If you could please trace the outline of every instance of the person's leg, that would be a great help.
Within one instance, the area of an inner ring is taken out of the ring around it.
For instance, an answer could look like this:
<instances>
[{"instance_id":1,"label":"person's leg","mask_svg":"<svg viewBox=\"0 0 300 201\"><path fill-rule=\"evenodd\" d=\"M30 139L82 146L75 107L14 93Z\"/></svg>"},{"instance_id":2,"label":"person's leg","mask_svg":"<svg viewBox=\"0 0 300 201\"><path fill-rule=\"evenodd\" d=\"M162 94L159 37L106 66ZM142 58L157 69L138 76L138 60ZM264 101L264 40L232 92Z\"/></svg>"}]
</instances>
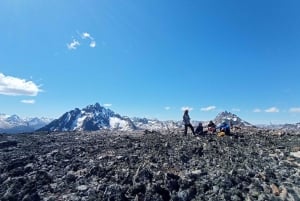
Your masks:
<instances>
[{"instance_id":1,"label":"person's leg","mask_svg":"<svg viewBox=\"0 0 300 201\"><path fill-rule=\"evenodd\" d=\"M187 127L189 126L185 125L184 134L187 135Z\"/></svg>"},{"instance_id":2,"label":"person's leg","mask_svg":"<svg viewBox=\"0 0 300 201\"><path fill-rule=\"evenodd\" d=\"M194 129L192 125L190 123L189 126L191 129L194 136L195 134Z\"/></svg>"}]
</instances>

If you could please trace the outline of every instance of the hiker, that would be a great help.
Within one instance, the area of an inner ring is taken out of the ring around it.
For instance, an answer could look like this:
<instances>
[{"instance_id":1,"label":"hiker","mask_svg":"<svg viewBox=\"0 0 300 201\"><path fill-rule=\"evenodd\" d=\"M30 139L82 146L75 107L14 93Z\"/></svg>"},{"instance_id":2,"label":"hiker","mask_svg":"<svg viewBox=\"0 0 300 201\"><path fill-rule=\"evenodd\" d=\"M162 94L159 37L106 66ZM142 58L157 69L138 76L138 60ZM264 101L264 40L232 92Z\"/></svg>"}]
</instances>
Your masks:
<instances>
[{"instance_id":1,"label":"hiker","mask_svg":"<svg viewBox=\"0 0 300 201\"><path fill-rule=\"evenodd\" d=\"M214 121L209 121L208 126L207 124L208 128L208 132L212 133L216 132L216 125L212 122Z\"/></svg>"},{"instance_id":2,"label":"hiker","mask_svg":"<svg viewBox=\"0 0 300 201\"><path fill-rule=\"evenodd\" d=\"M225 122L227 121L222 121L221 125L218 126L217 129L220 129L220 132L224 132L226 136L227 135L230 135L230 126Z\"/></svg>"},{"instance_id":3,"label":"hiker","mask_svg":"<svg viewBox=\"0 0 300 201\"><path fill-rule=\"evenodd\" d=\"M188 127L190 127L192 131L193 135L195 135L194 129L190 122L190 118L188 112L190 111L186 110L184 112L183 118L183 122L185 127L184 134L187 135L187 131Z\"/></svg>"},{"instance_id":4,"label":"hiker","mask_svg":"<svg viewBox=\"0 0 300 201\"><path fill-rule=\"evenodd\" d=\"M199 122L198 127L196 129L195 133L200 135L204 134L203 130L203 126L201 122Z\"/></svg>"}]
</instances>

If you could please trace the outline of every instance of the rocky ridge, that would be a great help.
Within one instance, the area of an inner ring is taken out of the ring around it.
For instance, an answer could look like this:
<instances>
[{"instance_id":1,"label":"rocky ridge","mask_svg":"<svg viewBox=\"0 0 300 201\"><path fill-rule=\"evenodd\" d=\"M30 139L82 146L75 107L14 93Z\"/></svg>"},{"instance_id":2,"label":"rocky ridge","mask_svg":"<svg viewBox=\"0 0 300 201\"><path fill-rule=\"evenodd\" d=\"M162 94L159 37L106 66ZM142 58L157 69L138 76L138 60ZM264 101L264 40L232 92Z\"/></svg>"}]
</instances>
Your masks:
<instances>
[{"instance_id":1,"label":"rocky ridge","mask_svg":"<svg viewBox=\"0 0 300 201\"><path fill-rule=\"evenodd\" d=\"M44 133L35 133L28 135L0 135L0 195L1 201L14 200L33 201L72 200L76 201L97 200L110 200L121 201L132 200L137 201L141 200L146 201L154 200L158 201L229 200L237 201L242 200L288 200L295 201L300 200L300 160L295 154L300 151L300 132L277 134L270 130L252 128L220 138L214 135L196 136L183 136L181 129L174 133L166 133L154 132L150 134L135 131L127 132L98 131L94 132L60 132L48 134Z\"/></svg>"}]
</instances>

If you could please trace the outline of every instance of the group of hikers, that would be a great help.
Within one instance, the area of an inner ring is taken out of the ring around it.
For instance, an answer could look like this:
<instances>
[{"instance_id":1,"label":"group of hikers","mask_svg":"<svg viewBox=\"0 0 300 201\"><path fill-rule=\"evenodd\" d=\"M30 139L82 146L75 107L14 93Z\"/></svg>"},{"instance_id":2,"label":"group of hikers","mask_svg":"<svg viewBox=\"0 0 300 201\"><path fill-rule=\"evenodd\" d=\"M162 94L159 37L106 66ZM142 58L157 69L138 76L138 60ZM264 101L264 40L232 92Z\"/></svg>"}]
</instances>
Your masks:
<instances>
[{"instance_id":1,"label":"group of hikers","mask_svg":"<svg viewBox=\"0 0 300 201\"><path fill-rule=\"evenodd\" d=\"M184 112L183 118L183 122L185 127L184 132L185 135L187 135L187 129L190 128L194 136L195 135L197 134L200 135L207 133L212 133L212 134L216 133L219 128L220 133L219 131L218 135L221 136L226 135L230 135L230 127L225 120L218 126L215 125L213 121L210 121L207 126L208 128L206 132L204 132L203 126L201 122L198 125L195 131L193 126L190 121L190 118L188 112L190 111L186 110Z\"/></svg>"}]
</instances>

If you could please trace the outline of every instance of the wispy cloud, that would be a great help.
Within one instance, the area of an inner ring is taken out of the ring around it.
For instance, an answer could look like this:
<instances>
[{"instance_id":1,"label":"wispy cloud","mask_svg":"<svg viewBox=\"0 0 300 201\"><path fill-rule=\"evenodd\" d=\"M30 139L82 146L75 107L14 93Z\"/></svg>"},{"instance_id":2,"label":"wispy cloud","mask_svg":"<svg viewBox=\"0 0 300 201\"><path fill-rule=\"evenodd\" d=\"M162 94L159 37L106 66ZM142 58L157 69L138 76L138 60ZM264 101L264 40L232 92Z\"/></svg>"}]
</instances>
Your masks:
<instances>
[{"instance_id":1,"label":"wispy cloud","mask_svg":"<svg viewBox=\"0 0 300 201\"><path fill-rule=\"evenodd\" d=\"M69 50L73 50L77 49L78 45L79 47L80 45L79 41L78 41L75 39L74 38L72 42L67 44L67 46Z\"/></svg>"},{"instance_id":2,"label":"wispy cloud","mask_svg":"<svg viewBox=\"0 0 300 201\"><path fill-rule=\"evenodd\" d=\"M10 76L7 76L1 73L0 74L0 94L4 95L15 96L21 95L30 96L36 96L39 92L43 91L39 88L39 86L34 83L34 82L19 78Z\"/></svg>"},{"instance_id":3,"label":"wispy cloud","mask_svg":"<svg viewBox=\"0 0 300 201\"><path fill-rule=\"evenodd\" d=\"M279 109L275 107L273 107L266 109L265 112L270 113L278 113L279 111Z\"/></svg>"},{"instance_id":4,"label":"wispy cloud","mask_svg":"<svg viewBox=\"0 0 300 201\"><path fill-rule=\"evenodd\" d=\"M94 48L96 47L96 43L95 39L91 36L91 34L87 32L82 32L84 33L77 32L78 36L78 37L75 38L77 39L73 39L73 41L67 44L68 49L71 50L76 50L78 46L80 46L86 44L84 41L87 40L89 40L89 47Z\"/></svg>"},{"instance_id":5,"label":"wispy cloud","mask_svg":"<svg viewBox=\"0 0 300 201\"><path fill-rule=\"evenodd\" d=\"M188 106L184 106L180 109L183 111L187 110L192 111L193 109L193 108Z\"/></svg>"},{"instance_id":6,"label":"wispy cloud","mask_svg":"<svg viewBox=\"0 0 300 201\"><path fill-rule=\"evenodd\" d=\"M296 108L295 106L295 108L291 108L290 107L289 112L294 113L300 113L300 107Z\"/></svg>"},{"instance_id":7,"label":"wispy cloud","mask_svg":"<svg viewBox=\"0 0 300 201\"><path fill-rule=\"evenodd\" d=\"M253 112L258 113L262 112L261 111L261 109L257 108L253 110Z\"/></svg>"},{"instance_id":8,"label":"wispy cloud","mask_svg":"<svg viewBox=\"0 0 300 201\"><path fill-rule=\"evenodd\" d=\"M96 43L95 39L91 36L91 34L87 32L82 32L84 33L79 34L81 33L77 33L81 36L82 41L83 40L87 39L90 40L89 46L92 48L95 48L96 47Z\"/></svg>"},{"instance_id":9,"label":"wispy cloud","mask_svg":"<svg viewBox=\"0 0 300 201\"><path fill-rule=\"evenodd\" d=\"M208 112L206 111L211 111L216 109L216 106L209 106L207 107L202 108L199 110L203 111Z\"/></svg>"},{"instance_id":10,"label":"wispy cloud","mask_svg":"<svg viewBox=\"0 0 300 201\"><path fill-rule=\"evenodd\" d=\"M22 103L27 104L35 104L35 100L31 99L27 100L21 100Z\"/></svg>"},{"instance_id":11,"label":"wispy cloud","mask_svg":"<svg viewBox=\"0 0 300 201\"><path fill-rule=\"evenodd\" d=\"M166 110L170 110L172 108L168 106L167 106L163 108Z\"/></svg>"},{"instance_id":12,"label":"wispy cloud","mask_svg":"<svg viewBox=\"0 0 300 201\"><path fill-rule=\"evenodd\" d=\"M102 105L105 107L111 107L113 105L109 103L107 103Z\"/></svg>"}]
</instances>

